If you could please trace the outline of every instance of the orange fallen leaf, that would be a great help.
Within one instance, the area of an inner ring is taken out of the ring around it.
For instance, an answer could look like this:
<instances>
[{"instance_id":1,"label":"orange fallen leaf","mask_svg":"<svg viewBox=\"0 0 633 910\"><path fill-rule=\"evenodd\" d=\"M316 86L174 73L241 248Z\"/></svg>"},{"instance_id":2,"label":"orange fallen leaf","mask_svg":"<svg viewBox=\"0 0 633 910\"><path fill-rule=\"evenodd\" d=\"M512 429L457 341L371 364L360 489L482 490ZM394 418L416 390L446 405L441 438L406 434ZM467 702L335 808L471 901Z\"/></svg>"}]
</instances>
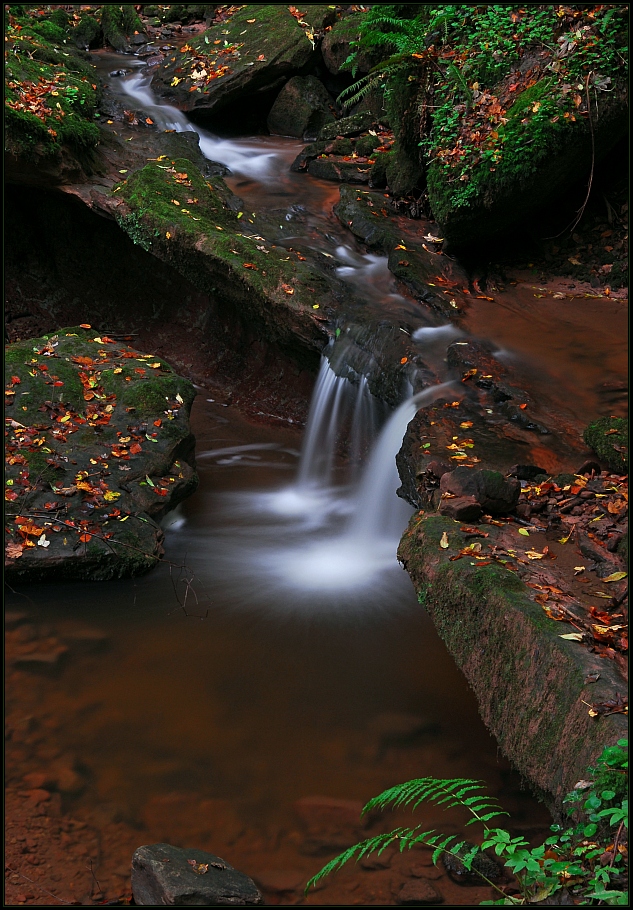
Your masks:
<instances>
[{"instance_id":1,"label":"orange fallen leaf","mask_svg":"<svg viewBox=\"0 0 633 910\"><path fill-rule=\"evenodd\" d=\"M243 267L248 269L257 270L258 270L258 267L252 263L243 263Z\"/></svg>"},{"instance_id":2,"label":"orange fallen leaf","mask_svg":"<svg viewBox=\"0 0 633 910\"><path fill-rule=\"evenodd\" d=\"M401 364L404 364L408 362L408 358L406 357L402 357L400 361Z\"/></svg>"},{"instance_id":3,"label":"orange fallen leaf","mask_svg":"<svg viewBox=\"0 0 633 910\"><path fill-rule=\"evenodd\" d=\"M130 446L129 452L132 454L137 454L141 452L142 450L142 446L137 443L134 443L134 444Z\"/></svg>"}]
</instances>

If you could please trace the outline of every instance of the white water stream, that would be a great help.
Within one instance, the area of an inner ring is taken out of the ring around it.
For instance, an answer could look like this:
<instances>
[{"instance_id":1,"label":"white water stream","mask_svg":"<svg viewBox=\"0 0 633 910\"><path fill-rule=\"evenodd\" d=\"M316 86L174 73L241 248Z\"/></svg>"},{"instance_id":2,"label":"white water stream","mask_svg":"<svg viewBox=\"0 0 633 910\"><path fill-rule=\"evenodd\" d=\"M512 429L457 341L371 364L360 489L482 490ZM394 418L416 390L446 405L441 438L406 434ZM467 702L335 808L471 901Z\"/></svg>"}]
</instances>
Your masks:
<instances>
[{"instance_id":1,"label":"white water stream","mask_svg":"<svg viewBox=\"0 0 633 910\"><path fill-rule=\"evenodd\" d=\"M385 406L371 395L364 375L355 384L337 375L324 356L314 391L295 481L276 490L225 493L222 506L234 519L234 536L225 528L221 540L206 541L208 565L214 580L232 578L250 605L259 600L289 607L349 608L354 604L379 605L386 591L393 592L397 543L412 509L395 494L399 484L395 460L408 424L417 409L448 393L449 384L431 387L404 402L379 429L385 418ZM155 102L148 75L138 71L119 83L120 89L165 129L197 132L202 153L210 160L226 165L232 172L257 182L269 182L272 172L288 165L279 155L247 141L219 139L195 125L178 109ZM396 292L384 256L359 253L332 237L332 255L338 264L337 275L362 295L369 286L378 303L405 302ZM251 444L203 452L197 457L221 464L257 466L260 450L273 453L275 446ZM451 337L451 327L429 328L429 344ZM186 523L178 516L167 520L174 534L186 534ZM342 472L337 459L342 447L348 453L348 469ZM358 466L370 448L370 455L359 476ZM197 550L200 541L190 540L188 547ZM428 342L420 333L419 343Z\"/></svg>"}]
</instances>

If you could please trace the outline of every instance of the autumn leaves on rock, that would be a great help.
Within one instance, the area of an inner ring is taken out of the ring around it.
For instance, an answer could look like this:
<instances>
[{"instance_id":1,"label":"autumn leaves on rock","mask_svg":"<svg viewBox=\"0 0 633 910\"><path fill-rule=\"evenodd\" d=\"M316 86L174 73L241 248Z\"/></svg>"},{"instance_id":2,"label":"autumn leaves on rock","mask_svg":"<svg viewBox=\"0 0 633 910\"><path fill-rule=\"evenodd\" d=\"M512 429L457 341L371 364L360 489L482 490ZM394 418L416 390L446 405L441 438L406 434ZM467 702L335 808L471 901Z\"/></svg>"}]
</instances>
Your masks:
<instances>
[{"instance_id":1,"label":"autumn leaves on rock","mask_svg":"<svg viewBox=\"0 0 633 910\"><path fill-rule=\"evenodd\" d=\"M177 376L164 361L139 353L105 335L97 336L88 326L61 330L55 335L8 346L6 358L5 395L6 406L5 553L6 577L27 580L58 578L104 579L139 574L153 567L162 554L162 532L156 521L195 489L198 479L192 466L194 439L189 430L188 416L195 393L191 383Z\"/></svg>"}]
</instances>

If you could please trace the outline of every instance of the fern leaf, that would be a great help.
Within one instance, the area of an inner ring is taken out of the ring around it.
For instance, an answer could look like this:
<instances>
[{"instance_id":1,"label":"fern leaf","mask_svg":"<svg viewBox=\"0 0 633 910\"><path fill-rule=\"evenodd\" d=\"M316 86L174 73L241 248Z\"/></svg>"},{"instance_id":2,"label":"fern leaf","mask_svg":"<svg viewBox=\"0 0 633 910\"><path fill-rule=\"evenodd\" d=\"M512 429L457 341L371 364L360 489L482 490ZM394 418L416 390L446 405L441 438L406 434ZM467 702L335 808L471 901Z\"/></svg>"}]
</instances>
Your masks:
<instances>
[{"instance_id":1,"label":"fern leaf","mask_svg":"<svg viewBox=\"0 0 633 910\"><path fill-rule=\"evenodd\" d=\"M448 852L452 854L456 852L452 847L450 851L446 851L448 846L452 841L457 841L457 835L453 835L446 837L438 843L432 855L432 861L435 865L443 852Z\"/></svg>"}]
</instances>

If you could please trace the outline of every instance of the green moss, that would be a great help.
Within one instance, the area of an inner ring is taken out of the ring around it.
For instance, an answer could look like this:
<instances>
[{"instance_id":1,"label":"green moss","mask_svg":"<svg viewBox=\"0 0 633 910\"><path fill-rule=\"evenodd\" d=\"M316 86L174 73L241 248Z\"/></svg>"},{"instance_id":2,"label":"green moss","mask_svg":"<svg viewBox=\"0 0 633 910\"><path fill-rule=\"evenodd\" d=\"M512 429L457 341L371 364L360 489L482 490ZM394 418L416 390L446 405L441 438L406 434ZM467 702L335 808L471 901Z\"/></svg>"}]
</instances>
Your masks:
<instances>
[{"instance_id":1,"label":"green moss","mask_svg":"<svg viewBox=\"0 0 633 910\"><path fill-rule=\"evenodd\" d=\"M587 444L607 466L614 473L628 473L628 418L605 417L591 423L584 432L584 439Z\"/></svg>"},{"instance_id":2,"label":"green moss","mask_svg":"<svg viewBox=\"0 0 633 910\"><path fill-rule=\"evenodd\" d=\"M372 153L382 142L375 136L367 135L359 138L356 142L356 151L359 156L370 157Z\"/></svg>"},{"instance_id":3,"label":"green moss","mask_svg":"<svg viewBox=\"0 0 633 910\"><path fill-rule=\"evenodd\" d=\"M62 144L83 154L98 144L100 133L93 121L100 94L99 83L94 70L66 41L69 32L64 24L64 11L58 8L51 16L42 20L30 12L9 25L7 32L7 51L5 63L6 148L31 160L59 154ZM31 85L37 87L34 109Z\"/></svg>"},{"instance_id":4,"label":"green moss","mask_svg":"<svg viewBox=\"0 0 633 910\"><path fill-rule=\"evenodd\" d=\"M116 5L104 4L101 11L101 28L105 39L115 50L123 52L129 44L128 39L135 31L140 32L144 29L133 5Z\"/></svg>"}]
</instances>

